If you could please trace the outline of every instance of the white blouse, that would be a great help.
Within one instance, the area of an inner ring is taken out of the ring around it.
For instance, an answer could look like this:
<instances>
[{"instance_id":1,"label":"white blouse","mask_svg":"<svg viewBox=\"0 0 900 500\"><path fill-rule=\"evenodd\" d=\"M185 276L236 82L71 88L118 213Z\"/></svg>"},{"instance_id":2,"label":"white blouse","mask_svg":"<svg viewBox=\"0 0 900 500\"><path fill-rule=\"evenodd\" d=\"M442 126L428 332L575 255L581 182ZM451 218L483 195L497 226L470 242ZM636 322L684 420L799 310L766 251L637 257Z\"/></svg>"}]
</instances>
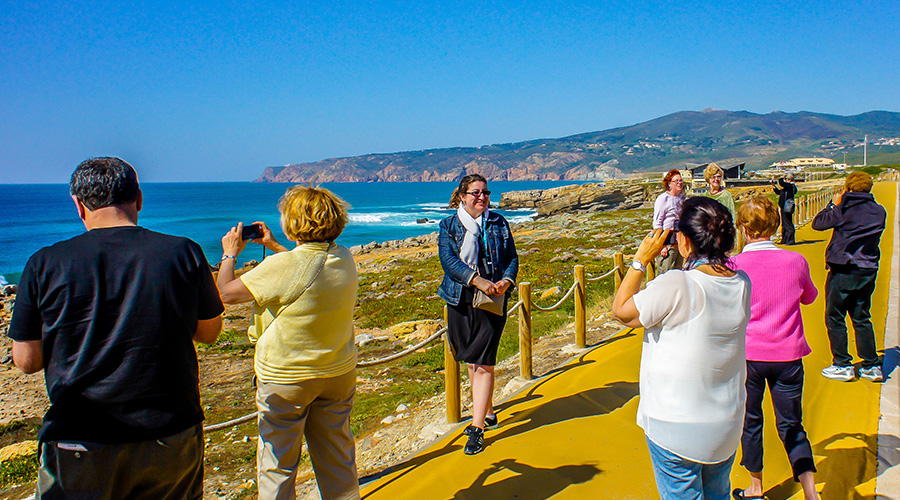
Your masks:
<instances>
[{"instance_id":1,"label":"white blouse","mask_svg":"<svg viewBox=\"0 0 900 500\"><path fill-rule=\"evenodd\" d=\"M641 324L645 326L640 372L640 398L636 421L654 443L667 450L689 460L701 463L716 463L727 459L737 451L744 419L746 366L745 359L746 326L750 317L751 289L749 277L742 271L731 277L712 276L697 270L684 271L672 270L656 278L633 298Z\"/></svg>"}]
</instances>

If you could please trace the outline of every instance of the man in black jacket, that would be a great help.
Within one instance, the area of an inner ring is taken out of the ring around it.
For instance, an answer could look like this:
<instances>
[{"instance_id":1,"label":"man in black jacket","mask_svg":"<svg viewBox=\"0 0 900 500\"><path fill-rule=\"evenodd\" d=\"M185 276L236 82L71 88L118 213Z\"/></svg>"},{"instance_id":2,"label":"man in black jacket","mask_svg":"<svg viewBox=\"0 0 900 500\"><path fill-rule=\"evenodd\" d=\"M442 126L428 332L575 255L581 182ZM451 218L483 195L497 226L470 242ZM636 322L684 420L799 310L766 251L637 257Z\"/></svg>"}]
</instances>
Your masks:
<instances>
[{"instance_id":1,"label":"man in black jacket","mask_svg":"<svg viewBox=\"0 0 900 500\"><path fill-rule=\"evenodd\" d=\"M886 210L876 202L870 191L874 182L869 174L855 171L846 178L844 191L834 196L833 201L814 218L811 226L816 230L833 229L833 234L826 251L826 264L829 270L825 285L826 305L826 324L833 357L833 365L822 370L822 375L833 380L848 381L856 379L851 357L848 352L848 335L845 318L849 313L855 330L857 353L862 359L859 376L877 382L883 381L882 362L877 352L870 311L880 256L879 242L886 225Z\"/></svg>"}]
</instances>

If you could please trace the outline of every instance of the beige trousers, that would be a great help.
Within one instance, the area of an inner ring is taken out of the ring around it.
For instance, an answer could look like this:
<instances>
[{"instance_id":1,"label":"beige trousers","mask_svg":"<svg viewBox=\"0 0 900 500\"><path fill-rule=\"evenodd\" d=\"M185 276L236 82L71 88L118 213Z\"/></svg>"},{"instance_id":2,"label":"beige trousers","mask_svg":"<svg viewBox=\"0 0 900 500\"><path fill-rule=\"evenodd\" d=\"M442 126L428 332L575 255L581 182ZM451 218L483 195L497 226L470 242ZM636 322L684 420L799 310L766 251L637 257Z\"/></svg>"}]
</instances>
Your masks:
<instances>
[{"instance_id":1,"label":"beige trousers","mask_svg":"<svg viewBox=\"0 0 900 500\"><path fill-rule=\"evenodd\" d=\"M292 500L296 498L296 475L301 456L302 437L305 435L320 494L323 500L360 499L355 453L355 441L350 429L350 417L356 384L356 369L337 377L308 380L294 384L280 384L259 382L256 401L258 410L259 438L257 456L259 499L264 500Z\"/></svg>"},{"instance_id":2,"label":"beige trousers","mask_svg":"<svg viewBox=\"0 0 900 500\"><path fill-rule=\"evenodd\" d=\"M682 269L684 264L684 260L677 248L673 248L669 247L667 257L657 256L656 261L656 274L660 275L671 269Z\"/></svg>"}]
</instances>

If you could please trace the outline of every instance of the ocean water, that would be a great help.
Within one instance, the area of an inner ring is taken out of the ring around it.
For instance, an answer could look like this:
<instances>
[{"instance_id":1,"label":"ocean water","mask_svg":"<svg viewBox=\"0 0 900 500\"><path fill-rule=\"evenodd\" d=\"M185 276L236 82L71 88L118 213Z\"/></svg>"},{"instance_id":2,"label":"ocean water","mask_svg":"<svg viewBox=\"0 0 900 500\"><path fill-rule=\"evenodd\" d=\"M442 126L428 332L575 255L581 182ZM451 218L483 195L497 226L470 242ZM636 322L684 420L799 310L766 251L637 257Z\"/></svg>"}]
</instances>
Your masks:
<instances>
[{"instance_id":1,"label":"ocean water","mask_svg":"<svg viewBox=\"0 0 900 500\"><path fill-rule=\"evenodd\" d=\"M263 221L272 228L281 243L291 246L279 229L277 202L289 185L252 183L143 183L144 205L139 215L139 224L149 229L190 238L200 244L210 262L217 263L221 256L221 236L238 222ZM323 185L351 204L350 222L337 242L347 246L405 238L437 231L437 222L454 212L445 208L456 183L333 183ZM84 232L84 226L78 218L66 184L45 184L41 185L0 185L0 277L15 284L30 255L41 248ZM539 181L505 182L490 182L493 203L499 203L502 192L546 188L576 183L571 181ZM239 258L239 263L262 258L262 247L251 242ZM529 220L533 212L527 211L498 211L512 222ZM416 222L425 217L430 221L422 225Z\"/></svg>"}]
</instances>

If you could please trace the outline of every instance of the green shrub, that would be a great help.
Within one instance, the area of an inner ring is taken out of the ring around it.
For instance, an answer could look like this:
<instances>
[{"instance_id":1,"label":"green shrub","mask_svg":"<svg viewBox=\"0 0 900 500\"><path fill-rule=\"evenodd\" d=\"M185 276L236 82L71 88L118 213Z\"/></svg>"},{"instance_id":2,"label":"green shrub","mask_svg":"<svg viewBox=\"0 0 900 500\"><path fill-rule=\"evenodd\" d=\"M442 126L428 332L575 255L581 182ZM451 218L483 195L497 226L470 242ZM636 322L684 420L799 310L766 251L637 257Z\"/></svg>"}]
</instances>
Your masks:
<instances>
[{"instance_id":1,"label":"green shrub","mask_svg":"<svg viewBox=\"0 0 900 500\"><path fill-rule=\"evenodd\" d=\"M6 461L0 462L0 487L5 487L13 485L25 483L36 480L39 463L37 454L28 456L18 457Z\"/></svg>"}]
</instances>

